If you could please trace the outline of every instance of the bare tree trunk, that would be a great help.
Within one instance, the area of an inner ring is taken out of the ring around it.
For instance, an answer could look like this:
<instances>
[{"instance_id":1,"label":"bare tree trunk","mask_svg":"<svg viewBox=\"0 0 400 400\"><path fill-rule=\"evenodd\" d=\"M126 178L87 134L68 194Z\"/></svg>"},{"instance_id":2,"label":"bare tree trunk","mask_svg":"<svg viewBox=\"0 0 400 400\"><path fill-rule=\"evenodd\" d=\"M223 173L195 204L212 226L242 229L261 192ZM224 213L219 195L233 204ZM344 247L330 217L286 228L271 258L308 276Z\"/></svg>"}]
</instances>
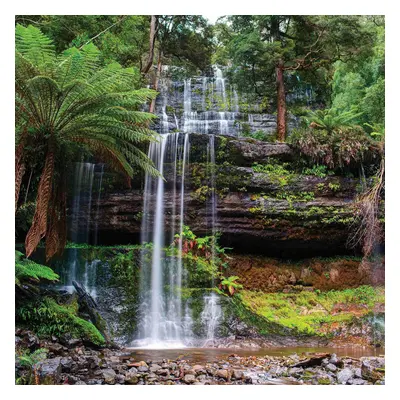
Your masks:
<instances>
[{"instance_id":1,"label":"bare tree trunk","mask_svg":"<svg viewBox=\"0 0 400 400\"><path fill-rule=\"evenodd\" d=\"M33 173L33 168L31 168L31 171L28 182L25 195L24 204L27 202L28 195L30 187L30 185Z\"/></svg>"},{"instance_id":2,"label":"bare tree trunk","mask_svg":"<svg viewBox=\"0 0 400 400\"><path fill-rule=\"evenodd\" d=\"M286 136L286 101L283 72L284 70L283 62L279 61L278 65L276 68L276 73L277 95L277 140L284 143Z\"/></svg>"},{"instance_id":3,"label":"bare tree trunk","mask_svg":"<svg viewBox=\"0 0 400 400\"><path fill-rule=\"evenodd\" d=\"M157 18L155 15L151 15L150 33L149 48L149 53L147 61L145 65L142 69L141 71L143 74L147 74L151 67L153 63L154 55L154 48L156 36L156 32Z\"/></svg>"},{"instance_id":4,"label":"bare tree trunk","mask_svg":"<svg viewBox=\"0 0 400 400\"><path fill-rule=\"evenodd\" d=\"M20 190L23 176L25 172L25 165L23 164L18 164L16 165L15 178L15 213L17 210L17 206L19 198Z\"/></svg>"},{"instance_id":5,"label":"bare tree trunk","mask_svg":"<svg viewBox=\"0 0 400 400\"><path fill-rule=\"evenodd\" d=\"M162 64L162 53L160 49L158 56L157 69L157 70L154 82L153 89L157 91L158 90L159 82L161 76ZM149 112L153 114L155 110L155 106L156 98L154 98L151 103L150 106Z\"/></svg>"},{"instance_id":6,"label":"bare tree trunk","mask_svg":"<svg viewBox=\"0 0 400 400\"><path fill-rule=\"evenodd\" d=\"M20 190L22 182L22 179L24 175L25 171L25 165L23 161L22 162L23 158L24 144L25 140L24 140L26 133L24 133L19 145L18 146L15 153L15 213L17 210L17 206L19 198Z\"/></svg>"}]
</instances>

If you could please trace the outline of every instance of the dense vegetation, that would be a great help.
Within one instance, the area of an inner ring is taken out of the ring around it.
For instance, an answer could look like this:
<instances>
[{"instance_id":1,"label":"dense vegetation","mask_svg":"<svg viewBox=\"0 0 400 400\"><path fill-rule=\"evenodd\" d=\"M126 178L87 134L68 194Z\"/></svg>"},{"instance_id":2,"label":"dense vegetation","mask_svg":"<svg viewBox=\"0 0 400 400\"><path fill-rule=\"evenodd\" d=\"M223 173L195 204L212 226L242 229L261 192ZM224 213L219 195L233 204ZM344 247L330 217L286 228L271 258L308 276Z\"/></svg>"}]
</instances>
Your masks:
<instances>
[{"instance_id":1,"label":"dense vegetation","mask_svg":"<svg viewBox=\"0 0 400 400\"><path fill-rule=\"evenodd\" d=\"M60 278L51 268L32 260L36 250L44 247L43 263L50 265L62 256L64 250L82 251L87 261L99 260L107 266L107 285L125 300L126 308L119 307L119 334L129 336L136 328L141 262L151 260L154 244L118 246L92 246L67 242L68 199L73 195L68 180L73 174L73 163L84 161L105 164L108 175L102 188L123 190L139 180L143 190L143 171L158 178L159 171L146 154L149 144L161 140L155 130L155 104L163 72L174 80L201 75L211 76L214 64L221 68L238 97L239 114L251 113L268 114L276 120L276 132L271 136L262 131L251 131L244 118L238 118L244 145L266 146L262 141L285 142L291 159L277 157L235 166L233 160L236 155L230 138L219 136L215 164L210 165L207 147L207 163L194 161L185 184L191 185L190 201L204 205L213 197L225 198L234 186L240 200L251 204L246 210L249 224L262 225L261 229L282 230L289 240L303 236L303 226L292 226L290 221L301 220L315 231L315 239L328 224L351 232L348 244L360 251L359 272L365 269L384 240L385 129L385 22L382 16L335 16L239 15L222 17L213 25L201 16L186 15L112 16L81 15L31 16L17 15L15 20L16 114L15 151L15 193L16 237L25 244L23 252L17 251L15 263L16 325L22 329L33 330L41 339L68 342L75 338L96 348L112 344L105 322L85 302L90 296L62 294L53 289ZM285 292L270 293L246 288L244 280L229 271L232 249L220 245L220 235L214 228L206 235L198 235L182 222L183 229L161 252L163 265L181 258L186 284L179 296L185 301L192 299L197 320L201 318L204 292L217 294L234 310L235 316L264 334L288 332L300 335L329 337L331 327L361 322L384 303L384 288L357 283L346 289L323 292L305 286L297 293L296 278ZM17 364L29 372L17 382L31 384L37 381L36 366L48 356L45 349L28 350L17 348ZM334 204L343 200L341 183L351 193L348 210ZM232 104L207 104L207 109L227 110ZM144 212L137 212L130 223L140 224ZM307 183L306 189L291 190L299 180ZM256 191L245 198L251 178ZM218 183L212 188L208 180L212 174ZM335 206L317 204L330 199Z\"/></svg>"}]
</instances>

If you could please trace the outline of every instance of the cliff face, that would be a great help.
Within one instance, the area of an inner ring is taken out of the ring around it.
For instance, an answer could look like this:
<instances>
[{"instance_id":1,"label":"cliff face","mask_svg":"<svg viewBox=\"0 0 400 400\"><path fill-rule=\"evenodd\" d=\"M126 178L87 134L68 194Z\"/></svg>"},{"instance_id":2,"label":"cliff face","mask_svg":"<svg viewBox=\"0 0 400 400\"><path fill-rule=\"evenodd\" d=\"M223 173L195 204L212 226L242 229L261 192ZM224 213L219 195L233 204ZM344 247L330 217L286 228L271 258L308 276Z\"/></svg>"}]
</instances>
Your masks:
<instances>
[{"instance_id":1,"label":"cliff face","mask_svg":"<svg viewBox=\"0 0 400 400\"><path fill-rule=\"evenodd\" d=\"M216 163L215 167L217 202L217 212L216 229L222 233L221 242L239 252L262 254L278 257L297 257L326 256L351 253L346 245L354 218L353 204L358 183L358 179L335 176L302 175L290 171L290 164L294 162L293 152L288 145L260 142L255 140L216 136L215 141ZM93 206L91 220L97 223L98 243L137 243L140 239L143 199L143 179L136 178L130 190L105 187L100 199L98 210ZM210 185L206 149L210 138L206 135L191 134L189 166L185 178L185 222L198 236L211 233ZM172 165L163 167L166 181L164 199L166 216L172 214L173 203L179 204L179 198L173 198L172 181ZM150 198L150 210L154 210L156 198ZM254 166L271 166L265 170Z\"/></svg>"}]
</instances>

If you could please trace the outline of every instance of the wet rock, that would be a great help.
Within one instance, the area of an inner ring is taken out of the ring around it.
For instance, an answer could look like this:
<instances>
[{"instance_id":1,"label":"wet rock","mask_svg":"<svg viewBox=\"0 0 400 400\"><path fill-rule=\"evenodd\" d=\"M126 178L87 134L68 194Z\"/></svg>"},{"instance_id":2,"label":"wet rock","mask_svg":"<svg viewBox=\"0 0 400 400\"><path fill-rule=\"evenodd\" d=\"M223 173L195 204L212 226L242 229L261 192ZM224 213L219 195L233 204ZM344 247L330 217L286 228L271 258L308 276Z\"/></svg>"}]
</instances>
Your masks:
<instances>
[{"instance_id":1,"label":"wet rock","mask_svg":"<svg viewBox=\"0 0 400 400\"><path fill-rule=\"evenodd\" d=\"M48 359L44 361L39 362L37 369L39 372L39 378L41 384L53 385L59 383L60 379L60 375L62 370L61 363L61 357L57 357L52 359Z\"/></svg>"},{"instance_id":2,"label":"wet rock","mask_svg":"<svg viewBox=\"0 0 400 400\"><path fill-rule=\"evenodd\" d=\"M364 385L368 383L367 381L359 378L355 378L354 379L350 379L346 382L349 384L354 385Z\"/></svg>"},{"instance_id":3,"label":"wet rock","mask_svg":"<svg viewBox=\"0 0 400 400\"><path fill-rule=\"evenodd\" d=\"M324 367L328 370L332 372L338 371L337 370L337 369L336 365L332 364L333 363L329 363Z\"/></svg>"},{"instance_id":4,"label":"wet rock","mask_svg":"<svg viewBox=\"0 0 400 400\"><path fill-rule=\"evenodd\" d=\"M278 377L283 375L287 373L288 372L288 368L287 367L283 367L279 365L275 365L277 366L272 366L269 371L269 372L272 376L276 376Z\"/></svg>"},{"instance_id":5,"label":"wet rock","mask_svg":"<svg viewBox=\"0 0 400 400\"><path fill-rule=\"evenodd\" d=\"M384 376L384 360L375 359L369 358L371 359L364 359L362 360L361 371L362 378L369 381L374 382L381 380Z\"/></svg>"},{"instance_id":6,"label":"wet rock","mask_svg":"<svg viewBox=\"0 0 400 400\"><path fill-rule=\"evenodd\" d=\"M99 379L89 379L87 382L88 385L101 385L103 382L103 380Z\"/></svg>"},{"instance_id":7,"label":"wet rock","mask_svg":"<svg viewBox=\"0 0 400 400\"><path fill-rule=\"evenodd\" d=\"M160 365L154 364L150 366L150 372L155 372L162 368Z\"/></svg>"},{"instance_id":8,"label":"wet rock","mask_svg":"<svg viewBox=\"0 0 400 400\"><path fill-rule=\"evenodd\" d=\"M138 371L141 372L148 372L149 370L150 369L146 366L142 365L138 367Z\"/></svg>"},{"instance_id":9,"label":"wet rock","mask_svg":"<svg viewBox=\"0 0 400 400\"><path fill-rule=\"evenodd\" d=\"M115 384L115 382L116 374L114 370L110 368L106 369L103 369L102 371L102 375L106 384L111 384L111 385Z\"/></svg>"},{"instance_id":10,"label":"wet rock","mask_svg":"<svg viewBox=\"0 0 400 400\"><path fill-rule=\"evenodd\" d=\"M62 372L67 372L71 371L72 365L73 367L74 362L72 358L73 357L67 356L69 357L62 357L60 361L62 369Z\"/></svg>"},{"instance_id":11,"label":"wet rock","mask_svg":"<svg viewBox=\"0 0 400 400\"><path fill-rule=\"evenodd\" d=\"M206 370L204 366L202 365L194 365L192 368L194 372L196 375L205 374L206 372Z\"/></svg>"},{"instance_id":12,"label":"wet rock","mask_svg":"<svg viewBox=\"0 0 400 400\"><path fill-rule=\"evenodd\" d=\"M242 379L244 375L243 371L237 370L233 370L232 375L233 378L237 380L241 380Z\"/></svg>"},{"instance_id":13,"label":"wet rock","mask_svg":"<svg viewBox=\"0 0 400 400\"><path fill-rule=\"evenodd\" d=\"M134 373L130 373L128 372L125 377L125 383L128 384L133 384L133 385L138 383L139 381L139 377L138 375Z\"/></svg>"},{"instance_id":14,"label":"wet rock","mask_svg":"<svg viewBox=\"0 0 400 400\"><path fill-rule=\"evenodd\" d=\"M354 375L354 371L349 368L344 368L344 369L338 372L337 375L337 379L339 384L346 384L348 380L352 378Z\"/></svg>"},{"instance_id":15,"label":"wet rock","mask_svg":"<svg viewBox=\"0 0 400 400\"><path fill-rule=\"evenodd\" d=\"M362 375L361 368L357 368L355 369L354 370L354 377L357 378L362 378Z\"/></svg>"},{"instance_id":16,"label":"wet rock","mask_svg":"<svg viewBox=\"0 0 400 400\"><path fill-rule=\"evenodd\" d=\"M229 371L225 369L221 369L217 371L216 374L217 377L222 378L226 380L228 380L229 376Z\"/></svg>"},{"instance_id":17,"label":"wet rock","mask_svg":"<svg viewBox=\"0 0 400 400\"><path fill-rule=\"evenodd\" d=\"M191 374L186 374L188 375L185 375L183 379L185 383L190 384L195 382L196 380L195 376Z\"/></svg>"},{"instance_id":18,"label":"wet rock","mask_svg":"<svg viewBox=\"0 0 400 400\"><path fill-rule=\"evenodd\" d=\"M156 374L161 376L165 376L169 375L169 370L167 369L160 369L156 371Z\"/></svg>"},{"instance_id":19,"label":"wet rock","mask_svg":"<svg viewBox=\"0 0 400 400\"><path fill-rule=\"evenodd\" d=\"M300 377L303 373L304 372L303 368L299 367L293 367L288 370L288 374L291 376Z\"/></svg>"},{"instance_id":20,"label":"wet rock","mask_svg":"<svg viewBox=\"0 0 400 400\"><path fill-rule=\"evenodd\" d=\"M87 385L86 382L80 380L76 382L75 385Z\"/></svg>"},{"instance_id":21,"label":"wet rock","mask_svg":"<svg viewBox=\"0 0 400 400\"><path fill-rule=\"evenodd\" d=\"M115 378L116 383L123 384L125 381L125 376L121 374L117 374Z\"/></svg>"},{"instance_id":22,"label":"wet rock","mask_svg":"<svg viewBox=\"0 0 400 400\"><path fill-rule=\"evenodd\" d=\"M48 350L56 355L63 355L64 351L68 350L65 347L58 343L48 343L47 346Z\"/></svg>"}]
</instances>

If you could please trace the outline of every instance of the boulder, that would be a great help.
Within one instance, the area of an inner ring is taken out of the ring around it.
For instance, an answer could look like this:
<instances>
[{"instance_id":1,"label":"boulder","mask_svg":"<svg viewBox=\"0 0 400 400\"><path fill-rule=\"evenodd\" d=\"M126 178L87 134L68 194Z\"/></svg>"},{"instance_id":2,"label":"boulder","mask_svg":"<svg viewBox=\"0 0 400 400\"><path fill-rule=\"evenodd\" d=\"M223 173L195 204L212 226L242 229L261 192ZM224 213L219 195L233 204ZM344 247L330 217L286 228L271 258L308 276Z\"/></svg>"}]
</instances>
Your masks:
<instances>
[{"instance_id":1,"label":"boulder","mask_svg":"<svg viewBox=\"0 0 400 400\"><path fill-rule=\"evenodd\" d=\"M116 373L113 369L109 368L107 369L103 369L102 371L102 375L106 384L110 384L111 385L115 384L116 374Z\"/></svg>"},{"instance_id":2,"label":"boulder","mask_svg":"<svg viewBox=\"0 0 400 400\"><path fill-rule=\"evenodd\" d=\"M188 374L184 376L183 381L188 384L194 383L196 381L196 377L195 376L191 374Z\"/></svg>"},{"instance_id":3,"label":"boulder","mask_svg":"<svg viewBox=\"0 0 400 400\"><path fill-rule=\"evenodd\" d=\"M348 380L352 378L354 376L354 372L352 369L348 368L344 368L344 369L338 372L337 375L337 379L339 384L346 384Z\"/></svg>"},{"instance_id":4,"label":"boulder","mask_svg":"<svg viewBox=\"0 0 400 400\"><path fill-rule=\"evenodd\" d=\"M49 359L45 360L38 363L37 368L38 373L39 371L39 378L40 384L50 385L54 385L59 383L60 379L60 375L62 370L61 361L61 357L55 357L57 358Z\"/></svg>"}]
</instances>

